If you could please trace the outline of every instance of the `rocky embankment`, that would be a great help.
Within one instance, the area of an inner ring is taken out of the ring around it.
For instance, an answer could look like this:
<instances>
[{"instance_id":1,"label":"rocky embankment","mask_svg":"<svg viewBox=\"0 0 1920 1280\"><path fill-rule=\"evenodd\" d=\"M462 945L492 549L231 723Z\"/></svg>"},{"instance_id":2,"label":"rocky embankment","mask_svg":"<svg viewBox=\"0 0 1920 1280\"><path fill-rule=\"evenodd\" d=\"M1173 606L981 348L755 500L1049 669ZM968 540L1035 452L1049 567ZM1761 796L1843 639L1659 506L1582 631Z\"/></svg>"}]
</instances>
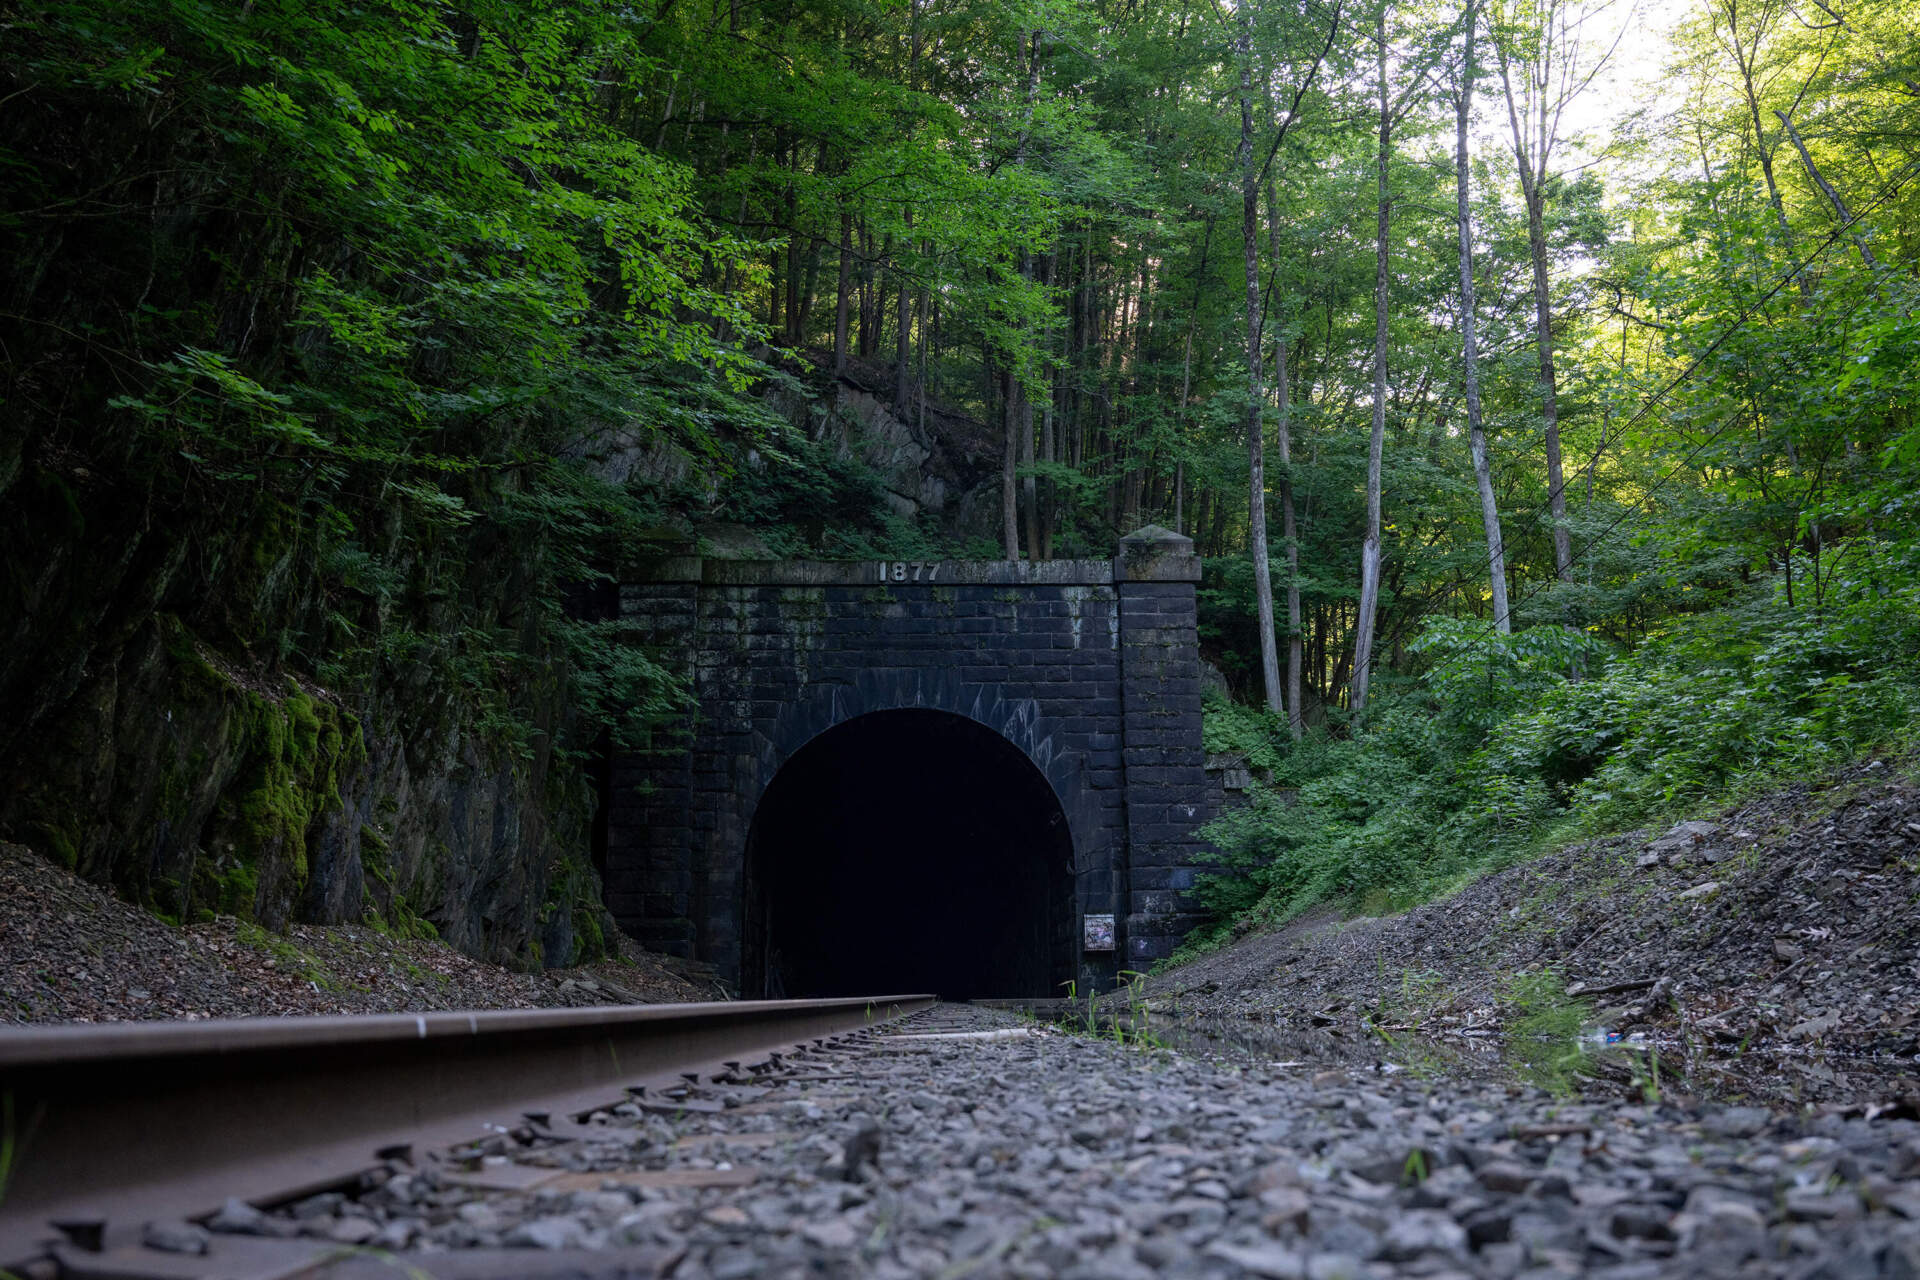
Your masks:
<instances>
[{"instance_id":1,"label":"rocky embankment","mask_svg":"<svg viewBox=\"0 0 1920 1280\"><path fill-rule=\"evenodd\" d=\"M1713 1097L1788 1105L1885 1101L1920 1088L1920 788L1897 765L1876 759L1831 780L1776 791L1710 820L1582 843L1480 880L1450 897L1390 918L1308 921L1249 939L1144 984L1154 1013L1197 1025L1254 1024L1331 1033L1352 1047L1382 1029L1371 1051L1391 1059L1392 1041L1467 1048L1496 1042L1538 1006L1542 973L1595 1037L1642 1041L1662 1054L1669 1087ZM1633 1072L1601 1056L1589 1074L1589 1087L1633 1086Z\"/></svg>"},{"instance_id":2,"label":"rocky embankment","mask_svg":"<svg viewBox=\"0 0 1920 1280\"><path fill-rule=\"evenodd\" d=\"M226 917L176 928L21 847L0 842L0 1025L38 1022L400 1012L448 1009L525 1008L717 999L722 993L698 969L640 951L622 938L623 956L574 969L521 974L473 959L436 940L397 938L368 926L295 925L279 934Z\"/></svg>"},{"instance_id":3,"label":"rocky embankment","mask_svg":"<svg viewBox=\"0 0 1920 1280\"><path fill-rule=\"evenodd\" d=\"M1334 1280L1345 1277L1847 1277L1920 1276L1920 1123L1910 1116L1787 1118L1751 1108L1569 1105L1528 1088L1220 1062L1060 1033L987 1011L946 1007L849 1044L808 1051L771 1067L592 1114L586 1127L500 1133L443 1161L388 1167L352 1194L330 1192L266 1215L234 1202L205 1229L158 1223L148 1238L195 1251L240 1234L382 1249L330 1263L322 1277L438 1275L756 1277L1051 1277L1120 1280L1157 1276Z\"/></svg>"}]
</instances>

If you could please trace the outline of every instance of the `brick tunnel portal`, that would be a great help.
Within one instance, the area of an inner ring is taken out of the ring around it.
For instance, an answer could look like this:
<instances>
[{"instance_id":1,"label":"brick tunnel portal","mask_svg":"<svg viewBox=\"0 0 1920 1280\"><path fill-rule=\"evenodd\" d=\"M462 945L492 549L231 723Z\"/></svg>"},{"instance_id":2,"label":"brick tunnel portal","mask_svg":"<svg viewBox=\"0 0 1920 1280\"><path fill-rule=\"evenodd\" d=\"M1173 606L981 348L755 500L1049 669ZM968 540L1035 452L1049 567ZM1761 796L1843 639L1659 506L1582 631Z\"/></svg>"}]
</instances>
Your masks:
<instances>
[{"instance_id":1,"label":"brick tunnel portal","mask_svg":"<svg viewBox=\"0 0 1920 1280\"><path fill-rule=\"evenodd\" d=\"M1070 826L1050 783L1020 749L991 729L960 714L905 708L864 714L815 736L782 765L755 810L747 845L743 994L776 998L857 994L883 990L935 992L949 999L1057 995L1075 974L1075 867Z\"/></svg>"},{"instance_id":2,"label":"brick tunnel portal","mask_svg":"<svg viewBox=\"0 0 1920 1280\"><path fill-rule=\"evenodd\" d=\"M1070 980L1081 991L1103 990L1170 953L1199 919L1191 890L1215 856L1197 832L1219 810L1203 747L1196 594L1201 568L1186 537L1151 526L1122 538L1112 559L1016 561L740 561L691 555L646 556L625 570L617 604L622 636L685 674L692 698L685 716L665 717L607 763L602 856L607 905L621 928L650 948L711 964L719 981L745 994L797 996L914 987L953 996L1053 996Z\"/></svg>"}]
</instances>

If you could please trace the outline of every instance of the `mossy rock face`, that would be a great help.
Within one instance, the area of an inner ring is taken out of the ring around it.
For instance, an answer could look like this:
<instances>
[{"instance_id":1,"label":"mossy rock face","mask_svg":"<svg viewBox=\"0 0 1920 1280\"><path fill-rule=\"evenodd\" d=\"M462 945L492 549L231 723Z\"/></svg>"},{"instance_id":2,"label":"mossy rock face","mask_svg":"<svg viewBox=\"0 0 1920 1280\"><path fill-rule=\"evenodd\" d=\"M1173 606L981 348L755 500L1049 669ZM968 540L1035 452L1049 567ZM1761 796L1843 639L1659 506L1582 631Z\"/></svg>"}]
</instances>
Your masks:
<instances>
[{"instance_id":1,"label":"mossy rock face","mask_svg":"<svg viewBox=\"0 0 1920 1280\"><path fill-rule=\"evenodd\" d=\"M598 878L591 866L576 857L565 856L550 872L538 940L546 964L555 968L589 963L609 955L607 935L617 927L603 905Z\"/></svg>"},{"instance_id":2,"label":"mossy rock face","mask_svg":"<svg viewBox=\"0 0 1920 1280\"><path fill-rule=\"evenodd\" d=\"M370 917L403 936L439 935L471 955L512 964L556 963L603 948L607 927L595 878L580 876L593 800L577 766L554 753L569 724L563 669L531 660L510 689L493 672L449 663L443 641L482 617L498 618L517 652L539 653L537 626L510 598L528 586L508 562L522 549L505 545L480 553L452 538L407 567L418 588L402 620L422 642L415 650L344 656L322 683L291 658L297 636L329 634L299 621L322 617L311 520L266 498L242 509L208 510L163 538L97 494L73 489L82 522L55 485L28 509L3 510L25 487L17 482L0 495L0 528L36 532L15 559L39 567L22 589L19 623L0 624L0 681L20 719L0 728L0 830L173 921L232 915L275 929L291 921L358 922ZM563 879L564 910L548 909ZM326 643L301 641L330 658Z\"/></svg>"},{"instance_id":3,"label":"mossy rock face","mask_svg":"<svg viewBox=\"0 0 1920 1280\"><path fill-rule=\"evenodd\" d=\"M237 692L202 660L177 619L160 614L111 657L49 723L31 767L11 770L21 785L6 800L14 827L55 857L90 878L115 884L128 896L176 918L190 914L200 837L245 751Z\"/></svg>"},{"instance_id":4,"label":"mossy rock face","mask_svg":"<svg viewBox=\"0 0 1920 1280\"><path fill-rule=\"evenodd\" d=\"M214 816L207 840L207 852L229 863L254 868L256 889L250 908L235 913L277 929L292 918L314 870L313 848L326 819L342 807L341 785L346 774L365 759L357 719L289 681L279 698L250 690L239 691L243 704L240 720L245 746L243 759Z\"/></svg>"}]
</instances>

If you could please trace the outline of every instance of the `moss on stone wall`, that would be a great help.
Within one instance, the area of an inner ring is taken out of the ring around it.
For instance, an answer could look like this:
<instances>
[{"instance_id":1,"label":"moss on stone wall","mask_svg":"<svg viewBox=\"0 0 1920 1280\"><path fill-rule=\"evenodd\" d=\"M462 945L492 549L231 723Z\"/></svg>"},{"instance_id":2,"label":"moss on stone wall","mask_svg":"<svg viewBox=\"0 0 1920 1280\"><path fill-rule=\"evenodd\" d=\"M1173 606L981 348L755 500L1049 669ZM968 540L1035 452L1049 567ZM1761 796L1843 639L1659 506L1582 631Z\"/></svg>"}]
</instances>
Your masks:
<instances>
[{"instance_id":1,"label":"moss on stone wall","mask_svg":"<svg viewBox=\"0 0 1920 1280\"><path fill-rule=\"evenodd\" d=\"M601 899L598 877L590 865L573 855L563 855L552 869L548 881L548 890L541 914L541 927L536 941L545 963L557 966L585 964L609 956L608 933L615 927Z\"/></svg>"},{"instance_id":2,"label":"moss on stone wall","mask_svg":"<svg viewBox=\"0 0 1920 1280\"><path fill-rule=\"evenodd\" d=\"M303 883L309 871L308 836L319 816L340 806L343 771L365 760L358 721L334 705L318 701L291 681L279 699L248 691L243 722L248 741L248 762L235 788L240 795L232 807L227 837L240 850L282 849L296 884Z\"/></svg>"},{"instance_id":3,"label":"moss on stone wall","mask_svg":"<svg viewBox=\"0 0 1920 1280\"><path fill-rule=\"evenodd\" d=\"M364 919L370 926L391 935L413 939L437 939L440 931L423 916L394 878L391 847L384 833L370 824L362 824L359 831L360 857L370 891Z\"/></svg>"}]
</instances>

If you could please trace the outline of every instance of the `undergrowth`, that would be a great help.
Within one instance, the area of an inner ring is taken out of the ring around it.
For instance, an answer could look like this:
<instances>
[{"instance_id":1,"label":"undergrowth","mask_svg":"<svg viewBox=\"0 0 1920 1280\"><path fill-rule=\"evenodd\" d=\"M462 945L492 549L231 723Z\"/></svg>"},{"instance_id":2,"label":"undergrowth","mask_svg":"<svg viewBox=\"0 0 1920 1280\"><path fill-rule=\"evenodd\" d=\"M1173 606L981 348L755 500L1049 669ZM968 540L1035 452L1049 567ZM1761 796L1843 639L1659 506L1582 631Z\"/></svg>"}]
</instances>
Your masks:
<instances>
[{"instance_id":1,"label":"undergrowth","mask_svg":"<svg viewBox=\"0 0 1920 1280\"><path fill-rule=\"evenodd\" d=\"M1819 775L1875 749L1905 744L1920 727L1920 572L1880 560L1873 577L1837 578L1818 611L1760 592L1718 611L1679 618L1630 651L1614 649L1590 634L1545 625L1502 637L1467 619L1432 619L1413 647L1433 663L1418 687L1376 706L1364 731L1341 739L1320 732L1295 745L1267 714L1215 702L1208 707L1208 749L1233 749L1258 770L1249 802L1205 828L1227 870L1203 880L1198 894L1216 922L1193 935L1172 961L1186 962L1251 928L1278 925L1328 901L1365 913L1399 910L1448 893L1467 881L1567 841L1690 817L1790 779Z\"/></svg>"}]
</instances>

